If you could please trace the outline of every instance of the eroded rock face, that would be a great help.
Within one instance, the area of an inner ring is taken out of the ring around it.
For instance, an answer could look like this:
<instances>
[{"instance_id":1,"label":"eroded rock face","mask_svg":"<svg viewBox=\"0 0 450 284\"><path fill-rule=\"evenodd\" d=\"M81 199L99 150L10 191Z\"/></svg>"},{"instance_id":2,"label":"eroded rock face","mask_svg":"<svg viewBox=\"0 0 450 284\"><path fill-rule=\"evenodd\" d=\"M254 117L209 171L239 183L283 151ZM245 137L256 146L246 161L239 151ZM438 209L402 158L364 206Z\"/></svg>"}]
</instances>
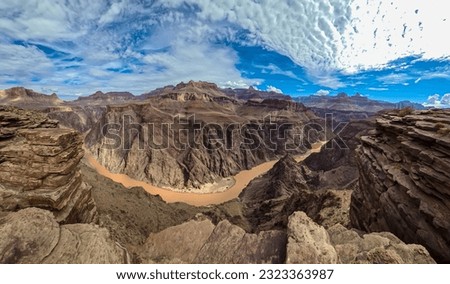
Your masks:
<instances>
[{"instance_id":1,"label":"eroded rock face","mask_svg":"<svg viewBox=\"0 0 450 284\"><path fill-rule=\"evenodd\" d=\"M373 233L369 234L359 235L356 231L347 229L339 224L328 229L329 236L339 258L339 263L355 264L353 263L365 264L430 264L435 263L426 249L422 245L411 244L407 245L391 233L387 232Z\"/></svg>"},{"instance_id":2,"label":"eroded rock face","mask_svg":"<svg viewBox=\"0 0 450 284\"><path fill-rule=\"evenodd\" d=\"M370 120L354 120L350 122L340 131L339 136L342 140L338 138L336 140L339 144L332 140L323 146L320 152L310 155L302 164L304 167L304 177L307 182L309 187L315 189L346 189L351 190L357 187L359 175L355 152L360 143L360 137L366 135L371 130L375 128L374 123ZM349 120L344 120L345 123ZM338 122L334 124L337 126Z\"/></svg>"},{"instance_id":3,"label":"eroded rock face","mask_svg":"<svg viewBox=\"0 0 450 284\"><path fill-rule=\"evenodd\" d=\"M91 195L90 187L82 181L79 169L79 162L83 156L82 143L80 136L73 130L55 128L57 123L48 119L42 114L10 108L0 107L0 121L1 125L0 140L0 210L13 211L30 207L38 207L52 211L57 221L65 223L89 223L96 220L96 208Z\"/></svg>"},{"instance_id":4,"label":"eroded rock face","mask_svg":"<svg viewBox=\"0 0 450 284\"><path fill-rule=\"evenodd\" d=\"M63 106L50 107L43 110L49 117L58 121L60 126L74 129L81 133L87 133L95 124L101 117L106 110L106 106L102 105L93 105L89 104L85 105L75 102L68 102Z\"/></svg>"},{"instance_id":5,"label":"eroded rock face","mask_svg":"<svg viewBox=\"0 0 450 284\"><path fill-rule=\"evenodd\" d=\"M231 224L227 221L222 221L215 227L209 220L193 220L183 224L169 228L161 232L150 235L140 255L141 258L144 263L202 263L209 264L213 263L228 264L239 263L243 264L256 263L283 263L285 257L286 237L285 233L278 231L267 231L256 234L249 234L239 227Z\"/></svg>"},{"instance_id":6,"label":"eroded rock face","mask_svg":"<svg viewBox=\"0 0 450 284\"><path fill-rule=\"evenodd\" d=\"M342 223L347 224L348 217L346 213L348 210L349 191L318 190L310 189L304 177L308 175L300 164L296 162L292 156L288 155L283 158L267 173L253 180L243 191L239 197L243 205L243 211L245 218L249 221L252 231L260 231L278 229L286 229L288 222L288 217L296 211L304 211L317 222L326 222L327 225L333 225L337 223Z\"/></svg>"},{"instance_id":7,"label":"eroded rock face","mask_svg":"<svg viewBox=\"0 0 450 284\"><path fill-rule=\"evenodd\" d=\"M204 184L211 184L267 161L278 159L288 152L286 147L295 145L291 151L294 155L306 153L311 143L317 142L321 137L316 133L300 141L294 132L305 127L305 132L309 131L311 127L306 125L312 121L321 122L318 118L301 104L285 101L269 100L259 103L246 104L234 101L214 86L194 83L180 86L167 93L152 96L144 102L125 105L109 106L103 116L86 137L86 145L99 162L112 172L126 174L136 179L162 187L181 189L201 188ZM287 133L285 139L272 137L278 128L280 137ZM271 119L265 118L270 115Z\"/></svg>"},{"instance_id":8,"label":"eroded rock face","mask_svg":"<svg viewBox=\"0 0 450 284\"><path fill-rule=\"evenodd\" d=\"M303 212L297 212L289 217L288 232L287 258L286 262L290 264L301 263L309 263L314 264L319 263L324 264L337 263L338 258L335 249L331 244L329 236L325 228L317 224L313 221Z\"/></svg>"},{"instance_id":9,"label":"eroded rock face","mask_svg":"<svg viewBox=\"0 0 450 284\"><path fill-rule=\"evenodd\" d=\"M368 136L362 138L362 146L357 150L360 175L359 184L359 189L354 192L352 197L351 216L352 223L355 227L369 232L388 231L393 233L407 243L418 243L426 247L437 261L450 263L450 118L450 111L444 110L431 110L416 112L395 112L387 113L377 120L377 131Z\"/></svg>"},{"instance_id":10,"label":"eroded rock face","mask_svg":"<svg viewBox=\"0 0 450 284\"><path fill-rule=\"evenodd\" d=\"M341 225L337 224L327 230L323 227L315 223L303 212L297 212L289 217L287 253L287 263L296 264L311 264L342 263L346 264L359 263L405 264L415 264L436 263L425 248L420 245L407 245L390 233L375 233L360 235L355 231L347 229Z\"/></svg>"},{"instance_id":11,"label":"eroded rock face","mask_svg":"<svg viewBox=\"0 0 450 284\"><path fill-rule=\"evenodd\" d=\"M110 239L108 231L93 225L83 224L59 225L51 212L45 210L34 208L28 208L17 212L8 213L0 219L0 263L27 263L31 264L40 263L80 264L99 263L109 264L120 263L129 263L128 253Z\"/></svg>"},{"instance_id":12,"label":"eroded rock face","mask_svg":"<svg viewBox=\"0 0 450 284\"><path fill-rule=\"evenodd\" d=\"M162 263L193 263L199 252L206 242L212 233L215 227L209 220L202 220L198 221L192 220L180 225L168 228L158 233L150 235L145 244L144 253L141 254L142 262L147 263L157 262Z\"/></svg>"}]
</instances>

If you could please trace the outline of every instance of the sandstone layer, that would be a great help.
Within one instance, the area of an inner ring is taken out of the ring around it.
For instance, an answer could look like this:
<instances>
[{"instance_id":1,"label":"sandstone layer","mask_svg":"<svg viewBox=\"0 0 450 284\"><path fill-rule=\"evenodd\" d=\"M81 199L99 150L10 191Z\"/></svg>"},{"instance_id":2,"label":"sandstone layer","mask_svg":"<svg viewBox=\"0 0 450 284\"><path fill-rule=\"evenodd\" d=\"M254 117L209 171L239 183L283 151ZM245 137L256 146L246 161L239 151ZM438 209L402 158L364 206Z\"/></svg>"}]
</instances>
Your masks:
<instances>
[{"instance_id":1,"label":"sandstone layer","mask_svg":"<svg viewBox=\"0 0 450 284\"><path fill-rule=\"evenodd\" d=\"M445 110L434 110L414 112L410 110L405 110L398 112L390 112L377 119L377 131L368 136L362 138L362 146L357 150L360 175L359 184L359 189L354 192L352 197L351 216L352 223L355 227L369 232L388 231L393 233L407 243L418 243L426 247L438 262L450 262L450 118L450 112Z\"/></svg>"},{"instance_id":2,"label":"sandstone layer","mask_svg":"<svg viewBox=\"0 0 450 284\"><path fill-rule=\"evenodd\" d=\"M50 120L42 114L22 110L10 107L0 107L0 122L1 126L0 137L0 210L13 211L30 207L37 207L49 210L53 212L57 221L65 223L89 223L96 220L96 208L91 195L90 186L83 182L79 169L79 163L84 154L81 137L73 130L56 128L57 122Z\"/></svg>"}]
</instances>

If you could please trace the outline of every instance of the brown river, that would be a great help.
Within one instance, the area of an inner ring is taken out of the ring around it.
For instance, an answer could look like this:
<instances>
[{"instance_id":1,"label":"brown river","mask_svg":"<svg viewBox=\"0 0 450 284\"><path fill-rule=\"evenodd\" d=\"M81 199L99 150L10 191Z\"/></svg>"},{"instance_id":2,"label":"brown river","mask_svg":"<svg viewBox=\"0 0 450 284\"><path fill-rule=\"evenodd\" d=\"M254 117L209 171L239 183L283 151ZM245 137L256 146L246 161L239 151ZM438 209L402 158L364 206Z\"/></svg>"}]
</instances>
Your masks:
<instances>
[{"instance_id":1,"label":"brown river","mask_svg":"<svg viewBox=\"0 0 450 284\"><path fill-rule=\"evenodd\" d=\"M270 161L257 166L249 170L245 170L232 177L235 181L235 184L227 190L223 192L211 193L201 193L177 192L162 188L157 187L147 183L133 179L126 175L112 173L103 166L87 151L86 152L85 157L91 167L95 169L100 174L108 178L129 188L136 187L142 187L149 193L153 195L159 195L164 200L169 203L182 202L196 206L204 206L223 203L231 200L237 198L244 188L255 178L269 171L279 160ZM303 155L295 157L297 162L302 161L312 154L320 151L323 142L320 142L313 145L312 150L311 150Z\"/></svg>"}]
</instances>

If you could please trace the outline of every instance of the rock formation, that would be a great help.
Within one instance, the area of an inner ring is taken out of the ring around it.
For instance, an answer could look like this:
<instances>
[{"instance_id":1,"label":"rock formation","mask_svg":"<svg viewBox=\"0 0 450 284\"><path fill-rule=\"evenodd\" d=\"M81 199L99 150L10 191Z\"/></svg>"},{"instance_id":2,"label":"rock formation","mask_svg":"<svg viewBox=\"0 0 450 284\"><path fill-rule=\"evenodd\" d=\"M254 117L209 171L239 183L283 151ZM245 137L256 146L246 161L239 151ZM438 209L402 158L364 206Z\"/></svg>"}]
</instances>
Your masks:
<instances>
[{"instance_id":1,"label":"rock formation","mask_svg":"<svg viewBox=\"0 0 450 284\"><path fill-rule=\"evenodd\" d=\"M190 221L181 225L169 228L159 233L150 235L140 255L143 263L203 263L207 264L218 263L239 263L243 264L256 263L283 263L285 257L286 237L285 233L278 231L267 231L256 234L248 234L241 228L232 224L227 221L222 221L216 227L207 219L203 220L199 219Z\"/></svg>"},{"instance_id":2,"label":"rock formation","mask_svg":"<svg viewBox=\"0 0 450 284\"><path fill-rule=\"evenodd\" d=\"M309 187L315 189L326 189L353 190L358 184L359 175L355 152L360 143L360 137L366 134L376 126L369 120L352 120L346 125L339 134L339 136L344 144L337 144L333 139L323 146L320 152L314 153L304 160L302 164L303 168L304 177ZM337 138L336 141L342 141Z\"/></svg>"},{"instance_id":3,"label":"rock formation","mask_svg":"<svg viewBox=\"0 0 450 284\"><path fill-rule=\"evenodd\" d=\"M330 241L330 238L325 228L317 224L312 220L303 212L297 212L289 217L288 231L287 258L287 263L308 263L312 264L319 263L337 263L338 259L336 252Z\"/></svg>"},{"instance_id":4,"label":"rock formation","mask_svg":"<svg viewBox=\"0 0 450 284\"><path fill-rule=\"evenodd\" d=\"M450 262L450 111L445 110L413 111L408 109L395 112L390 112L383 115L377 120L377 130L370 135L362 138L362 146L357 150L360 176L358 189L353 193L351 209L351 221L356 228L370 232L383 231L390 231L407 243L418 243L426 247L438 262Z\"/></svg>"},{"instance_id":5,"label":"rock formation","mask_svg":"<svg viewBox=\"0 0 450 284\"><path fill-rule=\"evenodd\" d=\"M158 233L151 234L143 247L139 252L139 258L144 263L217 263L221 264L236 263L250 264L255 263L323 264L346 263L383 263L387 264L402 263L416 264L421 263L435 263L425 248L419 245L406 245L391 233L376 233L361 235L356 231L347 229L338 223L327 230L313 221L303 212L296 212L289 217L289 222L286 230L280 230L262 231L257 234L246 233L243 229L226 221L219 222L216 226L202 216L180 225L168 228Z\"/></svg>"},{"instance_id":6,"label":"rock formation","mask_svg":"<svg viewBox=\"0 0 450 284\"><path fill-rule=\"evenodd\" d=\"M291 100L291 97L289 95L285 95L280 93L273 92L269 92L257 90L252 87L247 88L249 89L230 89L232 88L222 89L222 90L225 94L235 99L239 100L250 101L248 100L257 101L261 101L267 99L287 100Z\"/></svg>"},{"instance_id":7,"label":"rock formation","mask_svg":"<svg viewBox=\"0 0 450 284\"><path fill-rule=\"evenodd\" d=\"M127 251L110 239L108 231L88 223L95 222L98 217L95 204L91 194L91 187L82 180L79 164L83 154L81 137L73 130L57 128L57 122L40 113L9 107L0 106L0 263L126 263L130 261Z\"/></svg>"},{"instance_id":8,"label":"rock formation","mask_svg":"<svg viewBox=\"0 0 450 284\"><path fill-rule=\"evenodd\" d=\"M101 229L96 226L88 224L80 224L60 225L54 218L52 213L45 210L34 208L29 208L15 212L8 213L0 218L0 263L23 263L34 264L38 263L85 264L91 263L95 264L100 263L110 264L115 263L129 263L129 257L127 252L109 238L109 232L105 229Z\"/></svg>"},{"instance_id":9,"label":"rock formation","mask_svg":"<svg viewBox=\"0 0 450 284\"><path fill-rule=\"evenodd\" d=\"M23 108L38 109L43 109L50 106L57 106L63 104L63 101L59 99L56 94L48 95L42 94L29 89L26 89L22 87L16 87L0 91L0 105L7 105L19 107Z\"/></svg>"},{"instance_id":10,"label":"rock formation","mask_svg":"<svg viewBox=\"0 0 450 284\"><path fill-rule=\"evenodd\" d=\"M291 264L340 263L348 264L359 263L402 264L418 264L435 263L425 248L419 245L406 245L391 233L376 233L360 235L354 230L349 230L339 224L337 224L327 230L323 227L315 223L303 212L297 212L289 217L288 231L287 258L286 262Z\"/></svg>"},{"instance_id":11,"label":"rock formation","mask_svg":"<svg viewBox=\"0 0 450 284\"><path fill-rule=\"evenodd\" d=\"M84 134L93 128L93 127L99 120L106 111L106 106L100 105L77 105L71 102L64 105L65 106L53 107L49 107L43 110L49 117L55 120L59 121L59 125L67 128L71 128L78 131L80 133Z\"/></svg>"},{"instance_id":12,"label":"rock formation","mask_svg":"<svg viewBox=\"0 0 450 284\"><path fill-rule=\"evenodd\" d=\"M364 112L373 114L383 110L387 110L398 109L406 107L412 107L420 110L424 110L424 106L420 104L407 101L400 102L396 104L394 103L383 101L372 100L367 97L357 94L350 96L345 93L340 93L335 96L319 96L315 95L309 96L301 96L295 99L309 107L319 109L324 109L336 111L341 111Z\"/></svg>"},{"instance_id":13,"label":"rock formation","mask_svg":"<svg viewBox=\"0 0 450 284\"><path fill-rule=\"evenodd\" d=\"M96 104L107 105L113 103L118 103L136 99L135 98L135 96L129 92L110 92L104 93L100 91L98 91L93 94L89 96L81 96L76 100L72 103L77 105L81 104L85 104L89 103L91 105Z\"/></svg>"},{"instance_id":14,"label":"rock formation","mask_svg":"<svg viewBox=\"0 0 450 284\"><path fill-rule=\"evenodd\" d=\"M243 204L244 215L251 225L253 231L257 231L277 229L286 229L289 216L296 211L304 211L316 221L328 226L338 223L348 224L347 215L350 197L350 192L346 191L321 190L311 189L303 177L307 175L303 170L302 166L294 160L292 156L287 155L278 162L269 172L262 176L253 180L243 191L239 196L240 200Z\"/></svg>"},{"instance_id":15,"label":"rock formation","mask_svg":"<svg viewBox=\"0 0 450 284\"><path fill-rule=\"evenodd\" d=\"M14 211L30 207L37 207L49 210L53 212L57 221L67 223L76 223L80 222L87 223L94 221L96 217L96 208L91 196L90 187L83 182L79 170L79 163L84 154L80 136L73 130L55 128L57 123L48 119L42 115L9 107L8 108L0 107L1 134L0 139L0 206L1 210Z\"/></svg>"}]
</instances>

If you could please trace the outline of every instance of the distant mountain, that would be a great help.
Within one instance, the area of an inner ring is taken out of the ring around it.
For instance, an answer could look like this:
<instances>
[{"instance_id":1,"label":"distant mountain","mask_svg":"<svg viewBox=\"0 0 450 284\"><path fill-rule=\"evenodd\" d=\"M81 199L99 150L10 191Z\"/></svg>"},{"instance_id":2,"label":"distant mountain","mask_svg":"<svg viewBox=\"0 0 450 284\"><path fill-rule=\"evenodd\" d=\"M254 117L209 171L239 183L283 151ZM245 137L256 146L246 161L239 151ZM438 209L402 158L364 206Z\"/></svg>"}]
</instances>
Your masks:
<instances>
[{"instance_id":1,"label":"distant mountain","mask_svg":"<svg viewBox=\"0 0 450 284\"><path fill-rule=\"evenodd\" d=\"M21 87L16 87L2 91L0 91L0 104L9 105L30 109L44 109L49 107L100 106L104 106L122 104L132 101L142 101L150 99L175 100L179 101L232 102L237 101L252 102L262 102L267 100L290 101L294 101L299 102L319 113L329 110L340 111L346 117L358 113L356 117L361 118L367 114L389 109L398 109L409 107L419 110L426 109L423 105L407 101L395 103L373 100L358 94L350 96L345 93L341 93L336 96L313 96L291 98L291 96L273 92L261 91L251 87L247 89L240 88L236 89L227 88L223 89L219 88L216 84L202 81L190 81L187 83L181 82L175 86L171 85L156 89L150 92L137 96L129 92L109 92L105 93L98 91L86 97L79 97L73 101L64 101L58 98L57 94L47 95L43 94Z\"/></svg>"},{"instance_id":2,"label":"distant mountain","mask_svg":"<svg viewBox=\"0 0 450 284\"><path fill-rule=\"evenodd\" d=\"M187 83L181 83L176 86L171 85L156 89L150 92L142 94L139 98L142 99L147 99L156 96L166 95L172 93L176 93L185 92L189 93L196 92L202 92L213 93L216 95L229 97L235 100L241 100L246 101L251 100L258 101L262 101L266 99L291 100L290 96L274 92L259 91L252 87L247 89L241 88L234 89L230 88L224 88L226 89L219 88L216 84L212 83L204 82L201 81L197 82L191 81Z\"/></svg>"},{"instance_id":3,"label":"distant mountain","mask_svg":"<svg viewBox=\"0 0 450 284\"><path fill-rule=\"evenodd\" d=\"M146 99L166 93L171 91L176 87L172 85L168 85L168 86L163 87L155 89L155 90L143 94L138 97L140 99Z\"/></svg>"},{"instance_id":4,"label":"distant mountain","mask_svg":"<svg viewBox=\"0 0 450 284\"><path fill-rule=\"evenodd\" d=\"M336 96L319 96L315 95L304 97L298 97L293 99L304 104L305 106L315 108L345 111L364 112L375 113L382 110L391 109L398 109L408 107L410 107L421 110L426 108L420 104L407 101L396 103L384 102L386 101L371 100L367 97L357 94L353 96L350 96L345 93L341 93Z\"/></svg>"},{"instance_id":5,"label":"distant mountain","mask_svg":"<svg viewBox=\"0 0 450 284\"><path fill-rule=\"evenodd\" d=\"M224 102L231 102L235 100L226 95L216 84L200 81L198 82L190 81L187 83L182 82L175 86L168 86L161 88L155 90L149 93L144 94L139 97L141 99L153 99L157 98L162 99L167 99L174 100L182 102L187 101Z\"/></svg>"},{"instance_id":6,"label":"distant mountain","mask_svg":"<svg viewBox=\"0 0 450 284\"><path fill-rule=\"evenodd\" d=\"M48 95L42 94L29 89L26 89L22 87L15 87L1 91L0 92L0 104L15 106L25 108L34 108L39 109L44 108L50 106L58 106L64 103L61 101L56 94Z\"/></svg>"},{"instance_id":7,"label":"distant mountain","mask_svg":"<svg viewBox=\"0 0 450 284\"><path fill-rule=\"evenodd\" d=\"M407 107L411 107L417 110L425 110L426 108L421 104L408 101L400 101L402 102L395 103L395 109L402 109Z\"/></svg>"},{"instance_id":8,"label":"distant mountain","mask_svg":"<svg viewBox=\"0 0 450 284\"><path fill-rule=\"evenodd\" d=\"M84 96L77 97L79 98L71 103L76 104L82 103L98 104L113 104L136 99L136 98L132 93L128 92L110 92L104 93L100 91L98 91L93 94L89 96L83 97Z\"/></svg>"}]
</instances>

